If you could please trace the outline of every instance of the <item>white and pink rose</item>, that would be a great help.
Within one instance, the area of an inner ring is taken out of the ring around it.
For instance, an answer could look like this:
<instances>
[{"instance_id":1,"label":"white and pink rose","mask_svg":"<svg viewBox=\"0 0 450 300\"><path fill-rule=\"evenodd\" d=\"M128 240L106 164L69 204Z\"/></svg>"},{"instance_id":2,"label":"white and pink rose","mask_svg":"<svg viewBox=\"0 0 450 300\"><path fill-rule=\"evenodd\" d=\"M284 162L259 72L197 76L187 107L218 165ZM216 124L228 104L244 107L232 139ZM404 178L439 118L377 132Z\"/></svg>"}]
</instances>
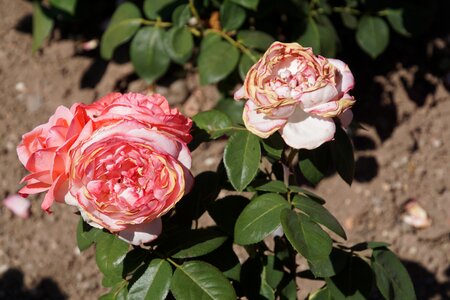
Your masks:
<instances>
[{"instance_id":1,"label":"white and pink rose","mask_svg":"<svg viewBox=\"0 0 450 300\"><path fill-rule=\"evenodd\" d=\"M325 142L333 139L335 131L334 117L340 118L342 126L346 126L351 122L352 116L350 108L355 102L354 98L348 94L354 85L354 78L348 66L340 60L327 58L320 56L315 56L311 48L306 48L296 43L288 43L274 42L259 61L247 73L243 87L234 94L235 100L246 99L243 116L244 123L248 130L265 139L278 130L288 146L298 149L315 149Z\"/></svg>"}]
</instances>

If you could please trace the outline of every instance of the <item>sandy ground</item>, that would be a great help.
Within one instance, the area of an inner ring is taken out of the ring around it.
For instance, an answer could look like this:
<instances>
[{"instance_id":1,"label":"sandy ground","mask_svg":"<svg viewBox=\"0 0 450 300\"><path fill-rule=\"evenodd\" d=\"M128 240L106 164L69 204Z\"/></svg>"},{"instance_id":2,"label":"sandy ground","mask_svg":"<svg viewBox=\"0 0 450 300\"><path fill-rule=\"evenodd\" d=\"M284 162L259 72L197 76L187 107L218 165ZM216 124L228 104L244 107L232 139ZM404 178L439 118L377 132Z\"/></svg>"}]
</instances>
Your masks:
<instances>
[{"instance_id":1,"label":"sandy ground","mask_svg":"<svg viewBox=\"0 0 450 300\"><path fill-rule=\"evenodd\" d=\"M350 243L365 240L381 240L389 242L402 259L413 277L419 299L450 299L450 182L448 175L450 160L450 96L438 77L428 74L423 75L426 84L433 88L425 93L416 93L415 78L420 75L416 66L396 65L383 75L376 76L360 84L360 93L365 84L371 96L359 100L355 112L357 120L363 123L368 131L358 131L354 138L357 160L356 180L350 188L334 174L319 183L316 192L328 200L327 206L346 227ZM16 28L18 23L31 13L31 4L24 1L6 1L0 1L0 90L3 94L0 113L0 196L5 197L20 189L19 181L25 173L16 156L15 149L23 133L46 121L58 105L70 106L74 102L91 102L100 96L117 89L140 90L145 87L140 81L123 79L133 78L130 64L103 64L91 57L77 55L75 43L71 40L57 40L46 46L41 54L31 55L31 35ZM51 215L40 212L40 197L33 197L32 216L24 221L0 206L0 299L97 299L105 290L101 285L101 276L96 267L92 249L80 254L76 247L75 232L78 218L70 208L57 205ZM188 115L212 107L218 95L212 87L198 88L194 76L190 75L188 80L179 80L159 89L172 95L173 103L180 105ZM417 230L401 221L402 205L409 199L415 199L424 207L433 222L429 228ZM219 161L223 144L207 144L194 152L194 164L198 170L213 169ZM102 78L96 73L99 64L104 72ZM307 293L309 286L302 286L303 294ZM373 109L370 101L376 101L377 107Z\"/></svg>"}]
</instances>

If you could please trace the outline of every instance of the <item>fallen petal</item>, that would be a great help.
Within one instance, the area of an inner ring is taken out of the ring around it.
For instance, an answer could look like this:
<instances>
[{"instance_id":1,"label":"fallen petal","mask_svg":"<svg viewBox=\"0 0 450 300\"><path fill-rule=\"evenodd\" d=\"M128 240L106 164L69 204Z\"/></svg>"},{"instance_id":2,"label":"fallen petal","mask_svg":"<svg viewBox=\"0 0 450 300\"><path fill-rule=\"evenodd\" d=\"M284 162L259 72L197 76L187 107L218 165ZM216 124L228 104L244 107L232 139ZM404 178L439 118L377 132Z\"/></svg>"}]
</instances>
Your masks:
<instances>
[{"instance_id":1,"label":"fallen petal","mask_svg":"<svg viewBox=\"0 0 450 300\"><path fill-rule=\"evenodd\" d=\"M24 219L29 217L30 208L31 204L29 199L24 198L17 194L13 194L4 199L3 204L16 215Z\"/></svg>"},{"instance_id":2,"label":"fallen petal","mask_svg":"<svg viewBox=\"0 0 450 300\"><path fill-rule=\"evenodd\" d=\"M402 215L402 220L407 224L415 228L420 229L426 228L431 226L431 220L428 215L424 208L419 204L417 200L413 199L409 199L404 205L404 212Z\"/></svg>"}]
</instances>

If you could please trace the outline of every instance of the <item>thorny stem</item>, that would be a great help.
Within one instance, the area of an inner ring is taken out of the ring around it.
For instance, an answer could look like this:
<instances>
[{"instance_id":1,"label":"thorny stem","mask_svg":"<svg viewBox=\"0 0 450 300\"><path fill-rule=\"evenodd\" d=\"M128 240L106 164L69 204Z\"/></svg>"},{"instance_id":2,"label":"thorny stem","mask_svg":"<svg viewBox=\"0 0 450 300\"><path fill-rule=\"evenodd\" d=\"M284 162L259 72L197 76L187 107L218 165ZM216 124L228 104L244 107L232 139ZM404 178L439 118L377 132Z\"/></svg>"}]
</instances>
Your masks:
<instances>
[{"instance_id":1,"label":"thorny stem","mask_svg":"<svg viewBox=\"0 0 450 300\"><path fill-rule=\"evenodd\" d=\"M244 45L237 41L232 38L224 32L216 29L209 29L205 30L204 34L211 32L218 34L226 40L231 44L242 51L245 54L255 63L256 63L258 59L253 55L249 49L244 46Z\"/></svg>"}]
</instances>

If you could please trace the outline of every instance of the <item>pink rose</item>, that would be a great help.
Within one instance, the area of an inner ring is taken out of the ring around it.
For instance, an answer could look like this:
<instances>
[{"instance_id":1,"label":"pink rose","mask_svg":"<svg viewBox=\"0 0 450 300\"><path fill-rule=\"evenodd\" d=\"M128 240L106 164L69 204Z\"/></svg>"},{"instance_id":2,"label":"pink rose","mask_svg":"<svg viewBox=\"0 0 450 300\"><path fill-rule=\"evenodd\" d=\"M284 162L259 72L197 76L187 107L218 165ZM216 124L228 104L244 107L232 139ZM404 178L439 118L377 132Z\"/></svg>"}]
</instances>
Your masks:
<instances>
[{"instance_id":1,"label":"pink rose","mask_svg":"<svg viewBox=\"0 0 450 300\"><path fill-rule=\"evenodd\" d=\"M265 139L278 130L287 144L294 148L313 149L334 138L335 128L334 117L339 117L343 126L349 125L352 117L350 108L356 101L347 93L354 87L354 78L347 65L338 59L330 59L314 55L311 48L305 48L296 43L286 43L274 42L263 56L248 72L242 88L237 91L234 96L236 100L243 99L248 99L244 108L243 119L248 130Z\"/></svg>"},{"instance_id":2,"label":"pink rose","mask_svg":"<svg viewBox=\"0 0 450 300\"><path fill-rule=\"evenodd\" d=\"M27 184L18 192L25 197L28 195L47 191L43 202L41 206L43 210L50 212L50 207L54 201L60 202L64 202L64 197L67 192L67 170L69 162L68 155L68 150L78 136L87 120L84 112L76 103L70 110L63 106L59 106L54 114L47 123L37 127L30 132L23 135L21 143L17 146L17 153L20 161L30 173L21 180Z\"/></svg>"},{"instance_id":3,"label":"pink rose","mask_svg":"<svg viewBox=\"0 0 450 300\"><path fill-rule=\"evenodd\" d=\"M131 94L110 94L92 105L82 106L92 120L88 122L68 153L72 161L69 174L69 192L66 196L66 203L77 206L84 220L94 227L107 229L130 243L137 245L156 239L161 230L160 217L169 210L191 189L193 178L189 170L191 166L191 158L187 143L192 138L189 133L192 121L182 115L175 109L170 109L166 99L159 95L147 96L129 93Z\"/></svg>"},{"instance_id":4,"label":"pink rose","mask_svg":"<svg viewBox=\"0 0 450 300\"><path fill-rule=\"evenodd\" d=\"M122 93L111 93L89 105L83 105L83 107L90 118L95 121L97 127L105 126L104 124L122 120L124 118L136 120L146 123L153 127L171 134L183 140L184 142L189 143L192 138L189 132L192 125L192 120L181 115L177 109L171 109L166 99L162 96L158 94L154 94L150 96L134 93L120 94Z\"/></svg>"}]
</instances>

